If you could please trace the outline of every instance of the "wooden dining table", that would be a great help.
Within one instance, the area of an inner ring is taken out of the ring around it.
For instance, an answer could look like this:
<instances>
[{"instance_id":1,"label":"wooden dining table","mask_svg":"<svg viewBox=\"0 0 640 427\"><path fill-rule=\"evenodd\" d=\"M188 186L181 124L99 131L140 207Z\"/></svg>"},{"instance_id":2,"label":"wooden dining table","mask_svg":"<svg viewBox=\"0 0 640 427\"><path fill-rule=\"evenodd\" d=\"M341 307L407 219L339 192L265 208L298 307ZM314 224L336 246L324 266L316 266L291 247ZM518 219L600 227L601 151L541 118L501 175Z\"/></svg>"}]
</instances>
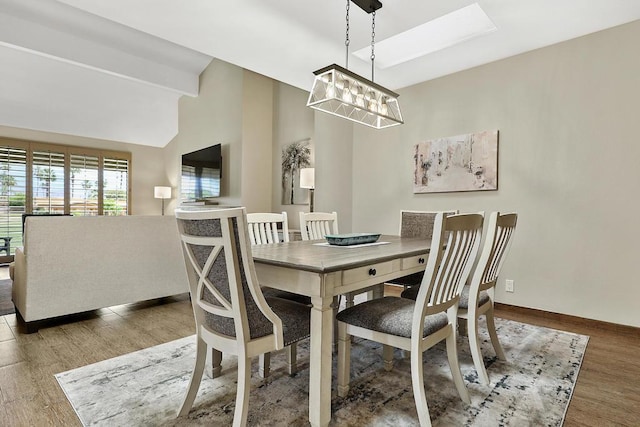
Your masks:
<instances>
[{"instance_id":1,"label":"wooden dining table","mask_svg":"<svg viewBox=\"0 0 640 427\"><path fill-rule=\"evenodd\" d=\"M327 426L331 419L331 394L334 312L332 306L335 296L381 284L393 279L424 270L430 246L430 240L383 235L374 244L347 246L343 247L330 245L323 241L298 241L276 244L252 246L252 251L257 275L261 285L309 296L312 302L310 344L309 415L310 425L316 427Z\"/></svg>"}]
</instances>

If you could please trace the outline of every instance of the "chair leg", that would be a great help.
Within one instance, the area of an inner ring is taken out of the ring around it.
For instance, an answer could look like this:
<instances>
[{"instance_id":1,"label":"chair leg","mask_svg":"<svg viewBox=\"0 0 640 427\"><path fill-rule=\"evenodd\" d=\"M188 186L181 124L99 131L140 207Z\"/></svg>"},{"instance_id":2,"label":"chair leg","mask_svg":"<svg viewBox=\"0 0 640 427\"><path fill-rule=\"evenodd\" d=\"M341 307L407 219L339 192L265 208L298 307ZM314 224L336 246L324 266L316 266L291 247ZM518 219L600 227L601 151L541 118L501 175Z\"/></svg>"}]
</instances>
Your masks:
<instances>
[{"instance_id":1,"label":"chair leg","mask_svg":"<svg viewBox=\"0 0 640 427\"><path fill-rule=\"evenodd\" d=\"M236 405L233 422L233 427L242 427L246 426L247 416L248 415L250 383L251 375L251 359L243 355L238 355L238 369L237 388Z\"/></svg>"},{"instance_id":2,"label":"chair leg","mask_svg":"<svg viewBox=\"0 0 640 427\"><path fill-rule=\"evenodd\" d=\"M491 340L493 346L497 356L501 360L506 360L506 357L497 336L494 318L493 311L493 306L486 313L486 319L487 327Z\"/></svg>"},{"instance_id":3,"label":"chair leg","mask_svg":"<svg viewBox=\"0 0 640 427\"><path fill-rule=\"evenodd\" d=\"M431 427L431 421L425 393L424 384L423 366L422 353L419 351L411 351L411 371L412 385L416 407L418 415L419 421L421 427Z\"/></svg>"},{"instance_id":4,"label":"chair leg","mask_svg":"<svg viewBox=\"0 0 640 427\"><path fill-rule=\"evenodd\" d=\"M347 333L347 325L342 322L337 322L338 336L339 334L338 345L337 377L338 384L337 386L338 396L345 397L349 391L350 375L350 363L351 341L351 337Z\"/></svg>"},{"instance_id":5,"label":"chair leg","mask_svg":"<svg viewBox=\"0 0 640 427\"><path fill-rule=\"evenodd\" d=\"M269 376L270 372L270 358L271 352L266 352L268 353L264 353L259 356L259 374L261 378L266 378Z\"/></svg>"},{"instance_id":6,"label":"chair leg","mask_svg":"<svg viewBox=\"0 0 640 427\"><path fill-rule=\"evenodd\" d=\"M192 374L183 403L178 411L178 416L183 416L188 414L192 406L197 394L205 367L207 350L207 344L198 336L196 346L196 358Z\"/></svg>"},{"instance_id":7,"label":"chair leg","mask_svg":"<svg viewBox=\"0 0 640 427\"><path fill-rule=\"evenodd\" d=\"M394 347L387 345L383 345L383 353L384 369L387 371L391 371L393 368L393 359Z\"/></svg>"},{"instance_id":8,"label":"chair leg","mask_svg":"<svg viewBox=\"0 0 640 427\"><path fill-rule=\"evenodd\" d=\"M292 343L287 349L287 358L288 372L290 376L292 376L297 373L297 343Z\"/></svg>"},{"instance_id":9,"label":"chair leg","mask_svg":"<svg viewBox=\"0 0 640 427\"><path fill-rule=\"evenodd\" d=\"M469 404L471 403L469 395L463 379L459 364L458 358L456 338L455 328L456 324L450 332L446 339L446 345L448 360L454 383L461 398L465 403Z\"/></svg>"},{"instance_id":10,"label":"chair leg","mask_svg":"<svg viewBox=\"0 0 640 427\"><path fill-rule=\"evenodd\" d=\"M474 365L480 382L485 385L489 385L490 382L485 368L478 335L478 318L470 312L471 315L467 318L469 347L471 352Z\"/></svg>"}]
</instances>

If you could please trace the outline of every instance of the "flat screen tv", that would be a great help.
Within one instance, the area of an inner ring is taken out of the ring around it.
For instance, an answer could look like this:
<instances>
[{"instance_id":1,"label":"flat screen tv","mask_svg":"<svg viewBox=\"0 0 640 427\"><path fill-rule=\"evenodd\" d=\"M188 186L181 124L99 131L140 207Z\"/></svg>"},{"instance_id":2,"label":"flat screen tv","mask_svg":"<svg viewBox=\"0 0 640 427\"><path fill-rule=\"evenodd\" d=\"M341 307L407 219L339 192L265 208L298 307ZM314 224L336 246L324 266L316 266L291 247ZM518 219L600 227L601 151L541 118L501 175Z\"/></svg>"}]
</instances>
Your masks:
<instances>
[{"instance_id":1,"label":"flat screen tv","mask_svg":"<svg viewBox=\"0 0 640 427\"><path fill-rule=\"evenodd\" d=\"M221 148L221 144L217 144L203 149L182 155L181 190L181 198L185 201L197 201L206 200L212 198L220 197L221 193L222 161Z\"/></svg>"}]
</instances>

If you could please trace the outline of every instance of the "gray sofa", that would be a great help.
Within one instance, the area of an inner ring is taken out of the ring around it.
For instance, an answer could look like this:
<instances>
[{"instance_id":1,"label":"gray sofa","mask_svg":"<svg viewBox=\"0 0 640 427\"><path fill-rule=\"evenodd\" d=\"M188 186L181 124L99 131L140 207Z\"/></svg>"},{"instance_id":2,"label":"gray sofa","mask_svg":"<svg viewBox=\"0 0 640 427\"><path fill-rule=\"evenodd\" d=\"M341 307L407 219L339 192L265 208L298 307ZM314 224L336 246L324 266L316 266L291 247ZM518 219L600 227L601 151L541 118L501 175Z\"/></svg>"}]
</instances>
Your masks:
<instances>
[{"instance_id":1,"label":"gray sofa","mask_svg":"<svg viewBox=\"0 0 640 427\"><path fill-rule=\"evenodd\" d=\"M24 247L16 250L12 296L17 312L25 320L29 333L37 330L42 320L117 305L170 296L188 292L189 288L175 216L155 216L41 217L33 216L25 219Z\"/></svg>"}]
</instances>

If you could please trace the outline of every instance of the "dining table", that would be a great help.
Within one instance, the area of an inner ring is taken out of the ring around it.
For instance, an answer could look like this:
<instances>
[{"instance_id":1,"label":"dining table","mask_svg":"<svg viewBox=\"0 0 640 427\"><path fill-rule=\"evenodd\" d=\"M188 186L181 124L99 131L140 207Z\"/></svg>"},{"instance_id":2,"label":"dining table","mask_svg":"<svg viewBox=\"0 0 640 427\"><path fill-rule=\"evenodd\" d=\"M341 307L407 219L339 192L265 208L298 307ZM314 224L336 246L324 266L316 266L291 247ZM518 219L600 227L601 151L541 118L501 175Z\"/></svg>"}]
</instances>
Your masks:
<instances>
[{"instance_id":1,"label":"dining table","mask_svg":"<svg viewBox=\"0 0 640 427\"><path fill-rule=\"evenodd\" d=\"M252 247L253 258L258 279L261 285L309 296L312 304L311 315L309 375L309 420L312 427L323 427L328 425L331 419L332 366L334 326L334 297L387 282L393 279L425 270L431 240L420 238L406 238L390 235L381 235L377 242L347 246L331 245L324 240L296 241L265 245L256 245Z\"/></svg>"}]
</instances>

